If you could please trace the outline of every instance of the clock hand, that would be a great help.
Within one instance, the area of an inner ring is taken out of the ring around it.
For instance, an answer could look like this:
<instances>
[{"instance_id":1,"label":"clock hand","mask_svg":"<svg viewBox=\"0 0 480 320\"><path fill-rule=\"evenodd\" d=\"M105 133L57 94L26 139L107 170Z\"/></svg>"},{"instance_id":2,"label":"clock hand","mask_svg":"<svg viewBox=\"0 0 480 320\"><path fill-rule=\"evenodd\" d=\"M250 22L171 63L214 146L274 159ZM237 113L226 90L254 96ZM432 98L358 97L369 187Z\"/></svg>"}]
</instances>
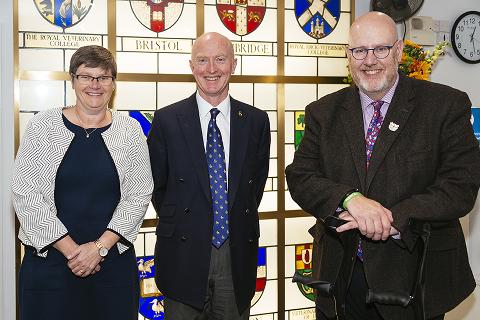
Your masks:
<instances>
[{"instance_id":1,"label":"clock hand","mask_svg":"<svg viewBox=\"0 0 480 320\"><path fill-rule=\"evenodd\" d=\"M470 33L470 42L473 42L474 38L474 35L476 30L476 26L475 26L473 31L471 35Z\"/></svg>"}]
</instances>

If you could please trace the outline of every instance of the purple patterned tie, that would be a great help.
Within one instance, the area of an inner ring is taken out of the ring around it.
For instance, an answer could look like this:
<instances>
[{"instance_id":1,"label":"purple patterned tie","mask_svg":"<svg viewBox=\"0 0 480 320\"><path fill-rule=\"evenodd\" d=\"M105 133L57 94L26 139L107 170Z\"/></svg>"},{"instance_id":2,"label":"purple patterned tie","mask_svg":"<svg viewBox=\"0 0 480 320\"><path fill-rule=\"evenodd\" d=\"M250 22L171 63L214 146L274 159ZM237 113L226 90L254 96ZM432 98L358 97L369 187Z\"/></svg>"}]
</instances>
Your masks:
<instances>
[{"instance_id":1,"label":"purple patterned tie","mask_svg":"<svg viewBox=\"0 0 480 320\"><path fill-rule=\"evenodd\" d=\"M366 165L367 171L369 165L374 146L382 125L383 121L383 117L380 110L384 102L382 101L374 101L372 104L374 110L372 118L368 127L365 140L366 150ZM363 262L363 252L361 244L361 239L358 243L357 253L357 257Z\"/></svg>"},{"instance_id":2,"label":"purple patterned tie","mask_svg":"<svg viewBox=\"0 0 480 320\"><path fill-rule=\"evenodd\" d=\"M366 146L366 166L368 170L368 168L371 157L376 140L380 131L381 126L383 122L383 117L380 110L384 102L382 101L374 101L372 104L374 111L371 121L367 130L365 142Z\"/></svg>"}]
</instances>

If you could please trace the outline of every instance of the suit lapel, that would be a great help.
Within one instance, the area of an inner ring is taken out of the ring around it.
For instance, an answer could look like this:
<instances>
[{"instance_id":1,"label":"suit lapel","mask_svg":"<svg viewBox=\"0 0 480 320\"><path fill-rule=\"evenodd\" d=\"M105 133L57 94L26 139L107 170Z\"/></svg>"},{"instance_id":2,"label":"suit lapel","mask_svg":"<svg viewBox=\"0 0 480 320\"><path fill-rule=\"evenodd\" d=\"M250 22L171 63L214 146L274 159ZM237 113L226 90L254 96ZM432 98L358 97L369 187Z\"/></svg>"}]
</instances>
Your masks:
<instances>
[{"instance_id":1,"label":"suit lapel","mask_svg":"<svg viewBox=\"0 0 480 320\"><path fill-rule=\"evenodd\" d=\"M415 106L409 102L413 97L413 91L411 87L411 81L405 77L401 76L390 106L384 120L377 140L374 147L367 175L366 186L366 191L367 191L374 177L390 148L402 131Z\"/></svg>"},{"instance_id":2,"label":"suit lapel","mask_svg":"<svg viewBox=\"0 0 480 320\"><path fill-rule=\"evenodd\" d=\"M363 116L359 95L356 87L352 86L344 102L341 117L355 166L361 185L361 190L365 190L366 169L365 138L364 139Z\"/></svg>"},{"instance_id":3,"label":"suit lapel","mask_svg":"<svg viewBox=\"0 0 480 320\"><path fill-rule=\"evenodd\" d=\"M245 158L249 135L248 133L249 127L248 123L249 119L247 110L242 109L239 102L232 98L231 99L230 122L230 143L228 176L229 176L228 180L229 210L232 206L239 186L241 172Z\"/></svg>"},{"instance_id":4,"label":"suit lapel","mask_svg":"<svg viewBox=\"0 0 480 320\"><path fill-rule=\"evenodd\" d=\"M208 172L203 139L198 111L198 107L195 93L189 98L188 98L182 109L178 114L178 119L180 127L184 135L186 144L188 145L190 159L191 158L204 193L207 199L211 200Z\"/></svg>"}]
</instances>

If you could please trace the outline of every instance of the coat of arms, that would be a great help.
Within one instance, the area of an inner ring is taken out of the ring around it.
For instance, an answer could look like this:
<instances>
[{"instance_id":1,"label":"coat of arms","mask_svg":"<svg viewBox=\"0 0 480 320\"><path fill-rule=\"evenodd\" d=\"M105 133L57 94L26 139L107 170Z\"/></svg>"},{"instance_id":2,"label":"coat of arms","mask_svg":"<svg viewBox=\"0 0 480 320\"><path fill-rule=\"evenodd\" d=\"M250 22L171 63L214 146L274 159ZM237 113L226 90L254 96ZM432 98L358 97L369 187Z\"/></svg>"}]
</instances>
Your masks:
<instances>
[{"instance_id":1,"label":"coat of arms","mask_svg":"<svg viewBox=\"0 0 480 320\"><path fill-rule=\"evenodd\" d=\"M294 129L294 140L295 150L297 149L300 144L302 137L303 139L305 128L305 111L295 111L295 115L294 120L295 118Z\"/></svg>"},{"instance_id":2,"label":"coat of arms","mask_svg":"<svg viewBox=\"0 0 480 320\"><path fill-rule=\"evenodd\" d=\"M154 276L155 271L154 262L154 256L139 256L137 259L137 264L140 282L140 290L139 313L147 319L164 319L164 298L162 294L158 289L155 283Z\"/></svg>"},{"instance_id":3,"label":"coat of arms","mask_svg":"<svg viewBox=\"0 0 480 320\"><path fill-rule=\"evenodd\" d=\"M157 33L162 32L172 27L178 20L181 15L183 8L184 0L130 0L131 9L139 22L147 28Z\"/></svg>"},{"instance_id":4,"label":"coat of arms","mask_svg":"<svg viewBox=\"0 0 480 320\"><path fill-rule=\"evenodd\" d=\"M240 36L246 35L256 30L263 20L266 10L266 0L217 0L216 3L217 12L222 23L232 32Z\"/></svg>"},{"instance_id":5,"label":"coat of arms","mask_svg":"<svg viewBox=\"0 0 480 320\"><path fill-rule=\"evenodd\" d=\"M257 303L261 296L265 288L266 284L266 248L264 247L259 247L258 250L258 254L257 273L255 293L254 296L251 301L251 306L255 305Z\"/></svg>"},{"instance_id":6,"label":"coat of arms","mask_svg":"<svg viewBox=\"0 0 480 320\"><path fill-rule=\"evenodd\" d=\"M295 246L295 270L301 274L307 276L312 276L312 256L313 244L309 243L310 244L300 244ZM309 287L299 283L297 283L298 288L304 296L310 300L314 301L315 299L314 293L313 289Z\"/></svg>"},{"instance_id":7,"label":"coat of arms","mask_svg":"<svg viewBox=\"0 0 480 320\"><path fill-rule=\"evenodd\" d=\"M471 111L472 112L471 116L470 121L474 130L474 133L478 141L480 141L480 107L478 107L472 106Z\"/></svg>"},{"instance_id":8,"label":"coat of arms","mask_svg":"<svg viewBox=\"0 0 480 320\"><path fill-rule=\"evenodd\" d=\"M316 39L320 39L329 35L334 29L338 23L340 16L340 0L295 0L295 12L296 18L300 26L307 34Z\"/></svg>"},{"instance_id":9,"label":"coat of arms","mask_svg":"<svg viewBox=\"0 0 480 320\"><path fill-rule=\"evenodd\" d=\"M143 132L146 137L148 137L148 134L151 128L151 126L153 119L153 112L144 112L138 111L134 110L136 111L129 111L129 116L137 120L141 126Z\"/></svg>"},{"instance_id":10,"label":"coat of arms","mask_svg":"<svg viewBox=\"0 0 480 320\"><path fill-rule=\"evenodd\" d=\"M35 5L42 16L49 22L65 29L70 27L80 22L87 14L92 6L93 0L34 0Z\"/></svg>"}]
</instances>

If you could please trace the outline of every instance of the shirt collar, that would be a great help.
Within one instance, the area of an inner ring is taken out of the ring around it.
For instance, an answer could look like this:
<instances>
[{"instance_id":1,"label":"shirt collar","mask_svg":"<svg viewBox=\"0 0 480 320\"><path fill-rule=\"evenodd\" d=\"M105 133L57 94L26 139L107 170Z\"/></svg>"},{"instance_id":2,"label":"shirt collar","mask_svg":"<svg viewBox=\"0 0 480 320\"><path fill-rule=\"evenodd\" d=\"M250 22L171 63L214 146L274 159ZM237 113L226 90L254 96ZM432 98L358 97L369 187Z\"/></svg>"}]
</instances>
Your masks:
<instances>
[{"instance_id":1,"label":"shirt collar","mask_svg":"<svg viewBox=\"0 0 480 320\"><path fill-rule=\"evenodd\" d=\"M196 96L197 104L198 105L199 113L201 119L206 117L210 118L210 112L211 108L215 108L219 109L221 115L228 121L230 112L230 98L229 94L219 105L215 107L213 106L202 97L200 95L197 90Z\"/></svg>"}]
</instances>

